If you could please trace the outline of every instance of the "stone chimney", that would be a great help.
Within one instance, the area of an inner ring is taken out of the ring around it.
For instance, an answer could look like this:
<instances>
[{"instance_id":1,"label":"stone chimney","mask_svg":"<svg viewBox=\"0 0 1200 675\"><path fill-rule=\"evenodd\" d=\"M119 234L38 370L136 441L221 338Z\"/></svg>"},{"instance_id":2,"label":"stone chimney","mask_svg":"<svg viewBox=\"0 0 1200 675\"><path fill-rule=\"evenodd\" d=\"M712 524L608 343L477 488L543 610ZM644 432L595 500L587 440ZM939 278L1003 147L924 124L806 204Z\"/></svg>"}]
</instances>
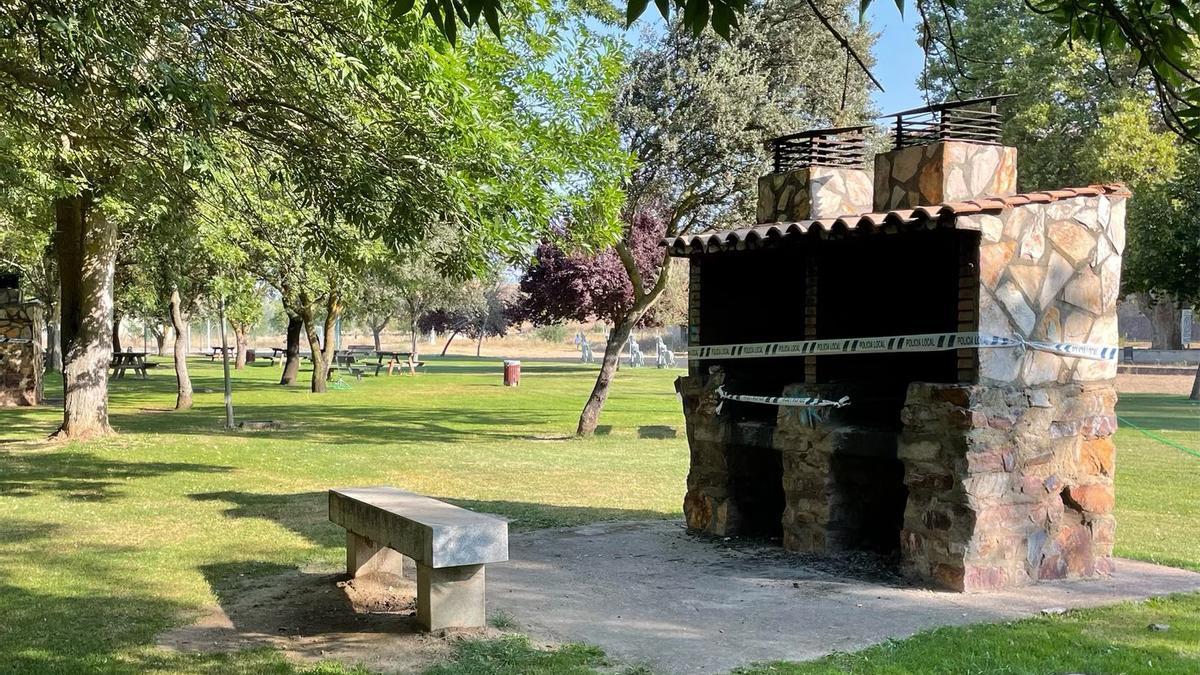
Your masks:
<instances>
[{"instance_id":1,"label":"stone chimney","mask_svg":"<svg viewBox=\"0 0 1200 675\"><path fill-rule=\"evenodd\" d=\"M1000 146L1000 116L995 106L1003 96L946 103L894 114L895 149L875 157L873 211L880 212L988 197L1009 196L1016 193L1016 148Z\"/></svg>"},{"instance_id":2,"label":"stone chimney","mask_svg":"<svg viewBox=\"0 0 1200 675\"><path fill-rule=\"evenodd\" d=\"M24 302L19 287L19 276L0 273L0 407L37 405L42 399L42 389L43 357L37 324L39 305L35 302Z\"/></svg>"},{"instance_id":3,"label":"stone chimney","mask_svg":"<svg viewBox=\"0 0 1200 675\"><path fill-rule=\"evenodd\" d=\"M776 138L769 143L774 153L774 172L759 178L758 189L757 223L797 221L862 213L871 210L871 176L863 169L865 148L864 125L831 129L818 129Z\"/></svg>"}]
</instances>

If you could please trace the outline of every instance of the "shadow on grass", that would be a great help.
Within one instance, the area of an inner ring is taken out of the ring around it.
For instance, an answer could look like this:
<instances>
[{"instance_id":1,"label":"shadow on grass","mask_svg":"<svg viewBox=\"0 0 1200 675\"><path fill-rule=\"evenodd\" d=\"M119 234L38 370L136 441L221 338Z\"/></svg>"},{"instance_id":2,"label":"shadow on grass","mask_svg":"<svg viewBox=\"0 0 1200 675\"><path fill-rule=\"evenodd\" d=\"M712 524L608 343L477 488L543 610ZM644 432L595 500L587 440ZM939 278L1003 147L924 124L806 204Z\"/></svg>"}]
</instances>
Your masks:
<instances>
[{"instance_id":1,"label":"shadow on grass","mask_svg":"<svg viewBox=\"0 0 1200 675\"><path fill-rule=\"evenodd\" d=\"M192 499L200 501L219 501L231 504L224 512L228 518L254 518L270 520L304 537L316 545L324 547L344 547L346 534L342 528L328 521L328 498L326 492L311 492L288 494L265 494L231 491L223 491L188 495ZM620 520L640 520L670 518L676 515L656 511L613 508L564 506L515 501L473 500L437 497L443 501L474 511L493 514L509 519L511 528L518 531L551 527L570 526L599 521Z\"/></svg>"},{"instance_id":2,"label":"shadow on grass","mask_svg":"<svg viewBox=\"0 0 1200 675\"><path fill-rule=\"evenodd\" d=\"M545 415L535 410L467 410L450 407L416 407L412 408L321 406L314 405L246 403L235 406L237 420L272 420L280 423L283 428L272 433L274 437L290 440L318 440L324 444L349 444L411 442L443 442L523 439L529 435L525 429L546 423ZM112 424L123 432L210 436L215 433L223 433L223 409L218 406L198 406L192 410L160 415L134 411L112 415Z\"/></svg>"},{"instance_id":3,"label":"shadow on grass","mask_svg":"<svg viewBox=\"0 0 1200 675\"><path fill-rule=\"evenodd\" d=\"M471 365L449 363L436 361L428 362L422 367L421 371L429 373L484 374L496 374L496 383L502 385L503 368L501 359L497 358L494 365L472 360ZM598 374L598 367L583 364L575 365L556 363L533 363L522 360L521 375L575 375L581 373Z\"/></svg>"},{"instance_id":4,"label":"shadow on grass","mask_svg":"<svg viewBox=\"0 0 1200 675\"><path fill-rule=\"evenodd\" d=\"M7 545L13 545L50 538L55 533L62 528L58 524L35 521L7 518L0 521L0 541Z\"/></svg>"},{"instance_id":5,"label":"shadow on grass","mask_svg":"<svg viewBox=\"0 0 1200 675\"><path fill-rule=\"evenodd\" d=\"M1148 430L1186 431L1200 433L1200 403L1189 401L1186 396L1177 395L1145 394L1129 393L1120 395L1117 410L1118 415L1138 426Z\"/></svg>"},{"instance_id":6,"label":"shadow on grass","mask_svg":"<svg viewBox=\"0 0 1200 675\"><path fill-rule=\"evenodd\" d=\"M86 595L52 594L37 592L16 585L0 584L0 608L3 612L6 629L0 632L0 671L18 673L62 672L137 672L137 667L131 664L123 668L114 668L114 655L122 650L144 644L148 636L127 626L149 623L165 625L186 608L163 598L90 592Z\"/></svg>"},{"instance_id":7,"label":"shadow on grass","mask_svg":"<svg viewBox=\"0 0 1200 675\"><path fill-rule=\"evenodd\" d=\"M304 672L338 673L363 671L335 666L313 669L291 663L281 653L254 642L236 644L221 652L182 653L150 648L157 633L194 615L198 607L164 597L156 584L152 569L132 565L130 556L140 553L136 547L92 544L64 546L58 524L0 518L0 673L136 673L153 672L289 674ZM43 591L36 580L12 574L11 569L32 564L45 570L69 570L70 581ZM248 569L247 564L215 566L205 576L224 574L234 577ZM281 566L260 565L260 570L274 571Z\"/></svg>"},{"instance_id":8,"label":"shadow on grass","mask_svg":"<svg viewBox=\"0 0 1200 675\"><path fill-rule=\"evenodd\" d=\"M0 497L28 497L52 493L65 499L79 501L105 501L120 495L119 489L128 479L153 477L176 473L213 473L230 471L232 467L182 462L140 462L112 460L81 452L64 450L51 452L25 453L0 452L0 465L4 466L0 478Z\"/></svg>"},{"instance_id":9,"label":"shadow on grass","mask_svg":"<svg viewBox=\"0 0 1200 675\"><path fill-rule=\"evenodd\" d=\"M90 590L85 594L35 592L21 586L0 582L0 611L4 618L4 628L0 630L0 672L23 673L135 673L154 672L290 674L319 671L288 662L280 652L249 643L228 652L182 653L148 648L152 643L154 634L178 621L180 616L192 613L196 608L144 593L100 593ZM330 666L318 672L331 673L358 672Z\"/></svg>"}]
</instances>

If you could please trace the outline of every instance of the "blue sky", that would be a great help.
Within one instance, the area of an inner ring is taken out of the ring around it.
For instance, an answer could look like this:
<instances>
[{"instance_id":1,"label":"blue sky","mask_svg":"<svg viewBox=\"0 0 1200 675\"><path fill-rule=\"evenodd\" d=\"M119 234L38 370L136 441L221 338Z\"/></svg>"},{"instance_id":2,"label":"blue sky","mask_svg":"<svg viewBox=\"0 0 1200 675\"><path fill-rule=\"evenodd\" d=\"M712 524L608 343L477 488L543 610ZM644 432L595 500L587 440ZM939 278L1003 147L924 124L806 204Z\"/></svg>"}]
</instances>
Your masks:
<instances>
[{"instance_id":1,"label":"blue sky","mask_svg":"<svg viewBox=\"0 0 1200 675\"><path fill-rule=\"evenodd\" d=\"M922 69L923 55L916 41L916 27L919 22L919 14L911 5L903 18L893 2L885 0L875 0L868 12L867 19L873 30L880 34L874 50L876 61L873 73L885 88L885 92L873 91L873 98L881 114L888 113L921 106L925 104L917 85L917 81Z\"/></svg>"},{"instance_id":2,"label":"blue sky","mask_svg":"<svg viewBox=\"0 0 1200 675\"><path fill-rule=\"evenodd\" d=\"M919 14L909 2L906 14L902 17L894 2L887 0L874 0L867 14L867 20L873 30L879 34L874 51L876 62L872 72L887 91L873 90L873 98L881 114L919 107L926 104L916 84L923 65L923 54L917 43L916 27L919 23ZM652 5L624 36L635 45L642 40L642 31L661 31L666 24ZM595 28L601 31L614 30L596 23ZM830 48L836 48L836 44L830 39Z\"/></svg>"}]
</instances>

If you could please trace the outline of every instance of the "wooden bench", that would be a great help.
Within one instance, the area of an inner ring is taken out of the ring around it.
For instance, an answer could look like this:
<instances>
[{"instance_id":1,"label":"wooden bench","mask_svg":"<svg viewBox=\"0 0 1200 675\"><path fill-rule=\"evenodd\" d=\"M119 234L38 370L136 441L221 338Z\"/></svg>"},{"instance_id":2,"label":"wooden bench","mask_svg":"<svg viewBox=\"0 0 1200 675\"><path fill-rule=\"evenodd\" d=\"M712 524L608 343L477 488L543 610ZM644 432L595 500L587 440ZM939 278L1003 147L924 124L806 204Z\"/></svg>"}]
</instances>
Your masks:
<instances>
[{"instance_id":1,"label":"wooden bench","mask_svg":"<svg viewBox=\"0 0 1200 675\"><path fill-rule=\"evenodd\" d=\"M417 570L417 620L427 630L461 627L479 627L485 625L485 564L508 560L508 523L499 517L477 513L421 495L389 487L334 489L329 491L329 519L347 531L347 574L353 577L373 571L385 571L403 577L403 557L414 558Z\"/></svg>"}]
</instances>

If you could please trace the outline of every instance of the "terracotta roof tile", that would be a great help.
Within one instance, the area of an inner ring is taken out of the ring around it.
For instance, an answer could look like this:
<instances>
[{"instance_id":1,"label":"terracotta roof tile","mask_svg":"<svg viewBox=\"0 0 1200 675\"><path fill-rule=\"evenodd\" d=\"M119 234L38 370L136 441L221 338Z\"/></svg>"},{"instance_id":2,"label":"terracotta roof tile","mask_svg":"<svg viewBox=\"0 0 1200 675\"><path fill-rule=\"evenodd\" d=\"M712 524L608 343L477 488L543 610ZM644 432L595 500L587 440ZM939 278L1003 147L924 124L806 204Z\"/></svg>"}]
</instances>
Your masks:
<instances>
[{"instance_id":1,"label":"terracotta roof tile","mask_svg":"<svg viewBox=\"0 0 1200 675\"><path fill-rule=\"evenodd\" d=\"M825 218L803 221L766 223L757 226L732 230L714 231L663 239L660 243L669 247L671 255L685 255L698 251L726 250L730 248L743 249L760 241L802 236L811 232L823 234L839 231L877 230L894 231L898 225L914 225L932 228L952 222L957 216L1000 211L1007 208L1033 203L1042 204L1075 197L1104 195L1127 196L1131 194L1123 184L1113 183L997 197L991 197L875 213L849 214L834 218ZM977 229L955 221L953 226L960 229Z\"/></svg>"}]
</instances>

